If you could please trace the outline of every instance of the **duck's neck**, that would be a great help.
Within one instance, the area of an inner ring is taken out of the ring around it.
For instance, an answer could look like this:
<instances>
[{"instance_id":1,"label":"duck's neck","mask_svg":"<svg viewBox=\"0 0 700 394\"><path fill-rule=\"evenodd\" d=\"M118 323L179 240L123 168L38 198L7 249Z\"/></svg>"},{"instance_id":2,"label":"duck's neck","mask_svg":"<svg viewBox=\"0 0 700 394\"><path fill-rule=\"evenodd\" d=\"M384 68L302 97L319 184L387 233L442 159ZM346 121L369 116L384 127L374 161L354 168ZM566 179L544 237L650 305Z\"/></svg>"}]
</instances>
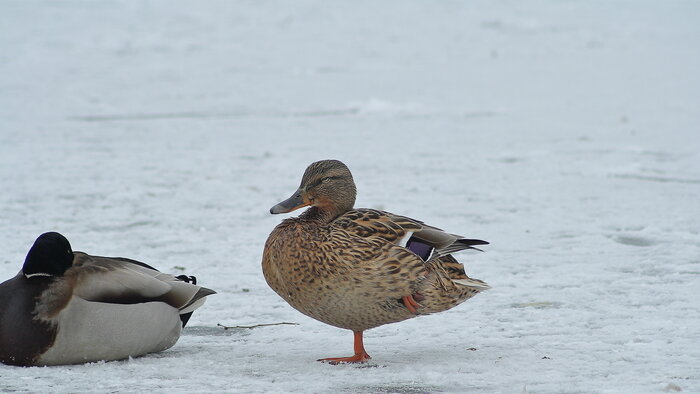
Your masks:
<instances>
[{"instance_id":1,"label":"duck's neck","mask_svg":"<svg viewBox=\"0 0 700 394\"><path fill-rule=\"evenodd\" d=\"M320 224L328 224L336 218L346 212L347 212L347 209L338 209L337 207L334 209L324 209L314 206L312 206L302 213L299 218L310 221L316 222Z\"/></svg>"}]
</instances>

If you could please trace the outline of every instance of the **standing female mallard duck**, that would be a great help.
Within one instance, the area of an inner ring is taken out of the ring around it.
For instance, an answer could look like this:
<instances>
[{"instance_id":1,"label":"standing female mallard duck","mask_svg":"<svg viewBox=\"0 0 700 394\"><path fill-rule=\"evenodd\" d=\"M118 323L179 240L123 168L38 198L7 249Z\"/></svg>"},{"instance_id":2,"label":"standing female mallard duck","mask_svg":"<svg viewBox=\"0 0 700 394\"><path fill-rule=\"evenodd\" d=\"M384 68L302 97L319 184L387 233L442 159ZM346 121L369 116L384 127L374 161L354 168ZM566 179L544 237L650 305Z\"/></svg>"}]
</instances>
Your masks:
<instances>
[{"instance_id":1,"label":"standing female mallard duck","mask_svg":"<svg viewBox=\"0 0 700 394\"><path fill-rule=\"evenodd\" d=\"M294 308L318 321L354 331L354 356L319 360L333 363L350 362L364 362L370 359L363 346L363 331L385 324L401 321L417 316L448 310L489 287L485 282L467 277L462 265L452 257L451 253L489 243L481 240L465 239L412 219L373 209L353 209L356 196L356 188L350 171L341 161L325 160L313 163L306 169L299 188L290 198L272 207L270 212L276 214L289 212L307 206L311 206L297 218L286 219L273 230L266 243L262 263L263 273L270 287Z\"/></svg>"},{"instance_id":2,"label":"standing female mallard duck","mask_svg":"<svg viewBox=\"0 0 700 394\"><path fill-rule=\"evenodd\" d=\"M103 360L116 360L164 350L174 345L192 312L204 303L205 297L216 292L195 284L195 277L175 276L162 273L147 265L130 259L93 256L72 250L69 241L59 233L50 232L40 235L28 253L22 269L15 277L0 284L0 362L13 365L54 365L82 363Z\"/></svg>"}]
</instances>

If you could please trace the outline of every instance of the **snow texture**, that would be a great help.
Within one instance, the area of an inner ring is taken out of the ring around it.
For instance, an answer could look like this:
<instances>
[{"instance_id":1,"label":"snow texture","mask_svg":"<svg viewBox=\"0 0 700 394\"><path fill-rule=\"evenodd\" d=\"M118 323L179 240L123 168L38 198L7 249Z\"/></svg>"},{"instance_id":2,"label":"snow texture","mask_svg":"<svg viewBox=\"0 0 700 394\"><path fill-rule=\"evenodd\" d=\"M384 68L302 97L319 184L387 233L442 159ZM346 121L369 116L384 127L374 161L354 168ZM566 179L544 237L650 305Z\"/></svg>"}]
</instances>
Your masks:
<instances>
[{"instance_id":1,"label":"snow texture","mask_svg":"<svg viewBox=\"0 0 700 394\"><path fill-rule=\"evenodd\" d=\"M15 275L36 235L51 230L66 234L76 251L138 259L171 273L196 275L202 284L218 291L193 317L179 342L170 350L136 359L64 367L20 368L0 365L0 392L158 392L583 393L700 392L700 22L699 1L348 1L4 1L0 3L0 224L2 281ZM368 330L364 344L373 358L367 366L332 366L314 361L321 357L352 355L352 333L311 320L291 308L266 285L259 266L264 243L271 229L287 215L269 215L269 208L294 192L308 163L325 158L341 159L352 169L359 191L357 206L378 208L409 216L458 234L490 241L485 253L458 253L470 274L494 287L448 312ZM292 321L300 324L225 330L216 324L243 325Z\"/></svg>"}]
</instances>

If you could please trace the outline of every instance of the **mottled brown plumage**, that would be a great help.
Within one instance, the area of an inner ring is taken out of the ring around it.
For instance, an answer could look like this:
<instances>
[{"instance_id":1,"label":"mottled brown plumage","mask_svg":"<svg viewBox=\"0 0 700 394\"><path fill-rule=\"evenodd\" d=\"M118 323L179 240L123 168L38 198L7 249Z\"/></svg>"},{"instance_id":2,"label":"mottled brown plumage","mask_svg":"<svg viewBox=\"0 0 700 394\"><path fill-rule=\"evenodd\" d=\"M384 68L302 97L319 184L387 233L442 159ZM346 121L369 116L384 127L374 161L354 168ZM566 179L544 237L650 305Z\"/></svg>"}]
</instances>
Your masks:
<instances>
[{"instance_id":1,"label":"mottled brown plumage","mask_svg":"<svg viewBox=\"0 0 700 394\"><path fill-rule=\"evenodd\" d=\"M270 287L297 310L319 321L355 332L355 357L324 359L333 362L366 361L369 357L362 346L362 331L382 325L449 309L489 287L484 282L467 276L462 265L453 258L450 253L488 243L484 241L465 239L409 218L374 209L353 209L356 191L351 173L341 161L325 160L310 165L304 174L300 187L291 197L272 208L271 213L288 212L306 206L312 206L296 218L286 219L273 230L266 243L262 263L263 273Z\"/></svg>"}]
</instances>

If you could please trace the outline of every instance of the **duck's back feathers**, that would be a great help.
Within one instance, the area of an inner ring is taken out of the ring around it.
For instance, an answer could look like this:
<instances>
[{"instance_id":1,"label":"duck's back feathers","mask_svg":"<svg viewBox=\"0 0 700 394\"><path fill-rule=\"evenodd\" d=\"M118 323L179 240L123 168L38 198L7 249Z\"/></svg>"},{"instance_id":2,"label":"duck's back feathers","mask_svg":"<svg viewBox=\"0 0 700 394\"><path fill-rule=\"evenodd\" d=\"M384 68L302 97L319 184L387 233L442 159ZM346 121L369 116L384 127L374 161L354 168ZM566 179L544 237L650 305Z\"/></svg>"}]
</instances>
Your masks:
<instances>
[{"instance_id":1,"label":"duck's back feathers","mask_svg":"<svg viewBox=\"0 0 700 394\"><path fill-rule=\"evenodd\" d=\"M490 243L482 240L467 239L459 235L448 233L436 227L430 226L417 220L383 211L372 209L354 209L333 220L332 225L356 236L368 239L380 238L413 251L427 261L434 251L437 256L445 256L466 249L480 250L474 245L485 245ZM428 256L424 257L426 247L430 249Z\"/></svg>"},{"instance_id":2,"label":"duck's back feathers","mask_svg":"<svg viewBox=\"0 0 700 394\"><path fill-rule=\"evenodd\" d=\"M155 301L164 302L184 314L194 310L193 306L205 297L215 293L211 290L182 280L172 275L161 272L143 263L131 259L91 256L81 252L75 252L75 259L73 267L66 272L66 279L75 281L74 294L88 301L122 304L132 304Z\"/></svg>"},{"instance_id":3,"label":"duck's back feathers","mask_svg":"<svg viewBox=\"0 0 700 394\"><path fill-rule=\"evenodd\" d=\"M335 228L343 230L355 236L367 239L381 239L398 245L406 236L421 230L424 226L422 222L405 217L374 209L353 209L336 218L331 224Z\"/></svg>"}]
</instances>

